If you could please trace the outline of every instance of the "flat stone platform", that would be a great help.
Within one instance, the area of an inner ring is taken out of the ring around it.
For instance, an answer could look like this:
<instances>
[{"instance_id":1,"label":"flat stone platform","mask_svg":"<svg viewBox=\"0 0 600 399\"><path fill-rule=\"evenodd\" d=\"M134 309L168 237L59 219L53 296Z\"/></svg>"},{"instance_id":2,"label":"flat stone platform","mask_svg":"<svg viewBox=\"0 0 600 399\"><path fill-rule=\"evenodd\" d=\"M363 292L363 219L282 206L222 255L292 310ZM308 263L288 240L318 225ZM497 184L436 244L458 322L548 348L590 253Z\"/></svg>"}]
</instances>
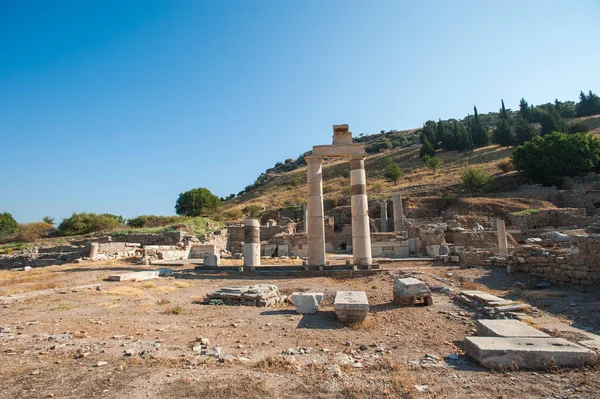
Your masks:
<instances>
[{"instance_id":1,"label":"flat stone platform","mask_svg":"<svg viewBox=\"0 0 600 399\"><path fill-rule=\"evenodd\" d=\"M107 276L109 281L142 281L154 279L159 278L159 271L158 270L154 271L143 271L124 273L111 275Z\"/></svg>"},{"instance_id":2,"label":"flat stone platform","mask_svg":"<svg viewBox=\"0 0 600 399\"><path fill-rule=\"evenodd\" d=\"M549 338L551 336L524 323L517 320L509 319L504 320L498 319L491 319L489 320L481 319L476 321L476 325L477 335L483 337L493 337L516 338Z\"/></svg>"},{"instance_id":3,"label":"flat stone platform","mask_svg":"<svg viewBox=\"0 0 600 399\"><path fill-rule=\"evenodd\" d=\"M577 367L595 360L597 356L594 352L583 347L560 338L509 338L487 337L466 337L464 342L466 351L469 356L485 367L493 369L501 367L507 369L522 369L543 370L553 367Z\"/></svg>"},{"instance_id":4,"label":"flat stone platform","mask_svg":"<svg viewBox=\"0 0 600 399\"><path fill-rule=\"evenodd\" d=\"M364 321L369 311L369 306L368 299L364 291L337 291L334 303L334 310L339 320L345 322L355 323Z\"/></svg>"}]
</instances>

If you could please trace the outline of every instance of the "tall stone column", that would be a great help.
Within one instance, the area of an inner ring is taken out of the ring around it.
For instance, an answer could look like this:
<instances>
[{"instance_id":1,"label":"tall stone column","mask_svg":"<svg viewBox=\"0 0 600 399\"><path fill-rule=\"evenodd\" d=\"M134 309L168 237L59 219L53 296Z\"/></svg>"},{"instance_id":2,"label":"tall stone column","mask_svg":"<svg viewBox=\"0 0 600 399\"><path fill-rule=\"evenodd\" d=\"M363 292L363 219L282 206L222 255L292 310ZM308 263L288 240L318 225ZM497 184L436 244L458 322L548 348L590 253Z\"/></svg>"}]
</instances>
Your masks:
<instances>
[{"instance_id":1,"label":"tall stone column","mask_svg":"<svg viewBox=\"0 0 600 399\"><path fill-rule=\"evenodd\" d=\"M307 221L307 214L308 216L307 208L307 204L303 204L304 220L304 232L306 235L308 230Z\"/></svg>"},{"instance_id":2,"label":"tall stone column","mask_svg":"<svg viewBox=\"0 0 600 399\"><path fill-rule=\"evenodd\" d=\"M496 224L498 239L499 250L499 254L503 256L507 256L508 254L507 236L506 235L505 221L502 219L496 219Z\"/></svg>"},{"instance_id":3,"label":"tall stone column","mask_svg":"<svg viewBox=\"0 0 600 399\"><path fill-rule=\"evenodd\" d=\"M322 180L322 168L323 158L315 156L307 156L305 159L307 163L307 189L308 193L307 202L307 209L306 228L308 247L308 266L323 266L326 264L325 249L324 208L323 203Z\"/></svg>"},{"instance_id":4,"label":"tall stone column","mask_svg":"<svg viewBox=\"0 0 600 399\"><path fill-rule=\"evenodd\" d=\"M388 230L388 224L387 205L387 201L385 201L381 203L381 232L387 232Z\"/></svg>"},{"instance_id":5,"label":"tall stone column","mask_svg":"<svg viewBox=\"0 0 600 399\"><path fill-rule=\"evenodd\" d=\"M364 156L350 156L351 174L351 203L352 225L353 261L355 265L372 265L372 258L368 210L368 201L366 193L366 176L364 166Z\"/></svg>"},{"instance_id":6,"label":"tall stone column","mask_svg":"<svg viewBox=\"0 0 600 399\"><path fill-rule=\"evenodd\" d=\"M405 230L404 221L403 209L402 202L402 198L400 193L393 193L393 204L394 226L394 232L399 233Z\"/></svg>"},{"instance_id":7,"label":"tall stone column","mask_svg":"<svg viewBox=\"0 0 600 399\"><path fill-rule=\"evenodd\" d=\"M245 219L244 236L244 246L243 250L244 262L244 266L249 267L260 266L260 223L255 219Z\"/></svg>"}]
</instances>

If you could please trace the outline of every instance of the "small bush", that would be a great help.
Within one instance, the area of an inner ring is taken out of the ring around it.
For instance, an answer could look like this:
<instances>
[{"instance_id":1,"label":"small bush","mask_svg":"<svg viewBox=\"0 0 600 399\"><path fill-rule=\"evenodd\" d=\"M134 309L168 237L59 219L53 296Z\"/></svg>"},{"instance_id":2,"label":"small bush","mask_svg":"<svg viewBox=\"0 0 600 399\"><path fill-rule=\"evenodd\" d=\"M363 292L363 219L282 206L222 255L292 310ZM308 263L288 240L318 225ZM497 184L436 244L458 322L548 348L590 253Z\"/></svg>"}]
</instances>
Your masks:
<instances>
[{"instance_id":1,"label":"small bush","mask_svg":"<svg viewBox=\"0 0 600 399\"><path fill-rule=\"evenodd\" d=\"M180 305L177 306L167 310L166 313L168 314L179 315L182 313L183 309Z\"/></svg>"},{"instance_id":2,"label":"small bush","mask_svg":"<svg viewBox=\"0 0 600 399\"><path fill-rule=\"evenodd\" d=\"M17 233L16 240L23 242L33 242L42 238L51 236L58 230L52 225L47 223L41 222L37 222L35 223L21 224Z\"/></svg>"},{"instance_id":3,"label":"small bush","mask_svg":"<svg viewBox=\"0 0 600 399\"><path fill-rule=\"evenodd\" d=\"M243 211L239 208L231 208L226 210L225 210L222 215L225 220L237 220L241 219L244 215Z\"/></svg>"},{"instance_id":4,"label":"small bush","mask_svg":"<svg viewBox=\"0 0 600 399\"><path fill-rule=\"evenodd\" d=\"M146 215L142 215L137 217L127 220L127 225L134 228L147 228L162 227L174 224L183 222L187 217L175 216L166 216Z\"/></svg>"},{"instance_id":5,"label":"small bush","mask_svg":"<svg viewBox=\"0 0 600 399\"><path fill-rule=\"evenodd\" d=\"M109 214L81 213L79 214L75 213L69 218L65 218L58 227L59 232L63 235L78 235L118 228L124 223L124 219L120 216Z\"/></svg>"},{"instance_id":6,"label":"small bush","mask_svg":"<svg viewBox=\"0 0 600 399\"><path fill-rule=\"evenodd\" d=\"M507 173L515 169L511 159L507 159L507 160L500 161L497 165L497 166L503 173Z\"/></svg>"},{"instance_id":7,"label":"small bush","mask_svg":"<svg viewBox=\"0 0 600 399\"><path fill-rule=\"evenodd\" d=\"M463 183L470 192L474 195L479 195L482 191L484 186L490 183L493 179L483 168L479 167L466 167L463 171L461 177Z\"/></svg>"},{"instance_id":8,"label":"small bush","mask_svg":"<svg viewBox=\"0 0 600 399\"><path fill-rule=\"evenodd\" d=\"M261 214L264 210L264 206L260 204L250 204L242 209L243 212L249 217L256 217Z\"/></svg>"}]
</instances>

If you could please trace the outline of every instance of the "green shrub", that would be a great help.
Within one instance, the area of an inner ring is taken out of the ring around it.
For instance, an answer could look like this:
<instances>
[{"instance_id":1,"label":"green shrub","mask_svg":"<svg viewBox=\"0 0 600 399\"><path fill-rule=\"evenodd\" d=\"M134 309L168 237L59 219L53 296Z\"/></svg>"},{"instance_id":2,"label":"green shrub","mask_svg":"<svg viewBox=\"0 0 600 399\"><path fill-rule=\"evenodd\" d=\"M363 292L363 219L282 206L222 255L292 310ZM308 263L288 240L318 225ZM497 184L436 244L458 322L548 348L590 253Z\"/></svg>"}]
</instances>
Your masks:
<instances>
[{"instance_id":1,"label":"green shrub","mask_svg":"<svg viewBox=\"0 0 600 399\"><path fill-rule=\"evenodd\" d=\"M404 174L397 163L393 162L390 157L387 165L383 175L387 179L391 181L396 185L397 185L398 180L404 176Z\"/></svg>"},{"instance_id":2,"label":"green shrub","mask_svg":"<svg viewBox=\"0 0 600 399\"><path fill-rule=\"evenodd\" d=\"M484 186L490 183L493 179L483 168L479 167L466 167L463 171L461 177L463 183L470 192L474 195L479 195L482 191Z\"/></svg>"},{"instance_id":3,"label":"green shrub","mask_svg":"<svg viewBox=\"0 0 600 399\"><path fill-rule=\"evenodd\" d=\"M425 156L425 161L428 167L433 170L434 176L441 165L441 161L438 157L434 156L433 157Z\"/></svg>"},{"instance_id":4,"label":"green shrub","mask_svg":"<svg viewBox=\"0 0 600 399\"><path fill-rule=\"evenodd\" d=\"M5 236L11 236L17 232L19 227L18 223L16 221L10 213L0 213L0 237Z\"/></svg>"},{"instance_id":5,"label":"green shrub","mask_svg":"<svg viewBox=\"0 0 600 399\"><path fill-rule=\"evenodd\" d=\"M365 150L368 153L377 153L383 150L394 148L392 143L389 139L385 138L381 138L366 147Z\"/></svg>"},{"instance_id":6,"label":"green shrub","mask_svg":"<svg viewBox=\"0 0 600 399\"><path fill-rule=\"evenodd\" d=\"M252 218L256 217L261 214L264 210L264 206L260 204L250 204L242 209L242 210L247 216Z\"/></svg>"},{"instance_id":7,"label":"green shrub","mask_svg":"<svg viewBox=\"0 0 600 399\"><path fill-rule=\"evenodd\" d=\"M59 232L63 235L76 235L87 234L100 231L114 229L119 227L124 223L124 219L120 216L109 214L81 213L75 213L69 218L64 218L58 227Z\"/></svg>"},{"instance_id":8,"label":"green shrub","mask_svg":"<svg viewBox=\"0 0 600 399\"><path fill-rule=\"evenodd\" d=\"M512 160L516 168L522 171L535 182L547 185L559 184L564 176L576 176L596 168L600 167L600 140L589 134L579 133L570 135L556 132L542 137L535 137L532 141L517 147L513 153Z\"/></svg>"},{"instance_id":9,"label":"green shrub","mask_svg":"<svg viewBox=\"0 0 600 399\"><path fill-rule=\"evenodd\" d=\"M186 217L178 216L166 216L146 215L142 215L127 220L127 225L134 228L147 228L162 227L170 225L177 223L180 223L186 219Z\"/></svg>"}]
</instances>

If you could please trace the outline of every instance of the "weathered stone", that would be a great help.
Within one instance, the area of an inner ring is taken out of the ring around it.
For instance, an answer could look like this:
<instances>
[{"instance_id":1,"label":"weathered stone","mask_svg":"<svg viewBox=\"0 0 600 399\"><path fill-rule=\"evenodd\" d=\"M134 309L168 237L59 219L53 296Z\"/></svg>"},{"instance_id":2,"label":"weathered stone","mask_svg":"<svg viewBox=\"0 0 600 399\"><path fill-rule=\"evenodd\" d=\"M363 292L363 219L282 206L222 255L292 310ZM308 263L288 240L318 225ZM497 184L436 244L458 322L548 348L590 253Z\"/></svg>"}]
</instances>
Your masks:
<instances>
[{"instance_id":1,"label":"weathered stone","mask_svg":"<svg viewBox=\"0 0 600 399\"><path fill-rule=\"evenodd\" d=\"M466 337L464 342L466 351L469 356L485 367L490 368L510 368L542 370L552 367L576 367L593 361L597 358L594 352L583 347L560 338L510 338L488 337Z\"/></svg>"},{"instance_id":2,"label":"weathered stone","mask_svg":"<svg viewBox=\"0 0 600 399\"><path fill-rule=\"evenodd\" d=\"M322 302L324 296L323 293L299 292L293 292L290 299L293 304L296 305L296 312L302 314L309 314L317 312L319 304Z\"/></svg>"},{"instance_id":3,"label":"weathered stone","mask_svg":"<svg viewBox=\"0 0 600 399\"><path fill-rule=\"evenodd\" d=\"M558 243L563 242L569 242L571 241L571 237L565 234L558 232L552 231L554 232L552 232L548 234L548 238L553 241Z\"/></svg>"},{"instance_id":4,"label":"weathered stone","mask_svg":"<svg viewBox=\"0 0 600 399\"><path fill-rule=\"evenodd\" d=\"M365 291L337 291L334 303L334 310L339 320L343 322L363 322L369 311L369 306L367 297Z\"/></svg>"},{"instance_id":5,"label":"weathered stone","mask_svg":"<svg viewBox=\"0 0 600 399\"><path fill-rule=\"evenodd\" d=\"M218 255L214 254L205 254L203 260L203 265L209 267L214 267L218 266L220 262L220 258Z\"/></svg>"},{"instance_id":6,"label":"weathered stone","mask_svg":"<svg viewBox=\"0 0 600 399\"><path fill-rule=\"evenodd\" d=\"M499 319L495 319L491 320L476 320L477 336L488 337L521 338L549 338L550 336L524 323L517 320L507 319L503 320Z\"/></svg>"},{"instance_id":7,"label":"weathered stone","mask_svg":"<svg viewBox=\"0 0 600 399\"><path fill-rule=\"evenodd\" d=\"M141 271L137 272L134 272L118 274L108 276L108 281L142 281L146 280L155 279L159 277L159 271Z\"/></svg>"}]
</instances>

